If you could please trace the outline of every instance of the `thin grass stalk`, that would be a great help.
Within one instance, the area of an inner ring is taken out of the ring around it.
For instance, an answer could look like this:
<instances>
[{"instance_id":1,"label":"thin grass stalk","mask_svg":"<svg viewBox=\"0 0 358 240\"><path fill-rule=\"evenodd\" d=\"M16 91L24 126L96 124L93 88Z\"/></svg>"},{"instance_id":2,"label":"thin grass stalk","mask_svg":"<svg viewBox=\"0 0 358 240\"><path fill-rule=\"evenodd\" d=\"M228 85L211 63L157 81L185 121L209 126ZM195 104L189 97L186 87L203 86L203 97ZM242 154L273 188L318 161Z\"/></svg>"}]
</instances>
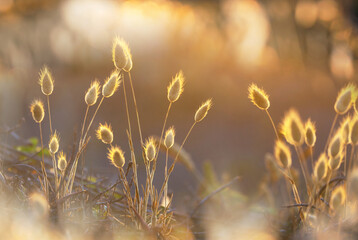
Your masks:
<instances>
[{"instance_id":1,"label":"thin grass stalk","mask_svg":"<svg viewBox=\"0 0 358 240\"><path fill-rule=\"evenodd\" d=\"M48 116L49 114L49 121L51 135L53 133L52 126L51 116L50 105L49 95L45 95L47 96L48 114L49 112Z\"/></svg>"},{"instance_id":2,"label":"thin grass stalk","mask_svg":"<svg viewBox=\"0 0 358 240\"><path fill-rule=\"evenodd\" d=\"M54 172L55 184L55 188L56 194L58 197L58 182L59 184L58 174L56 161L55 154L51 154L52 161L53 165Z\"/></svg>"},{"instance_id":3,"label":"thin grass stalk","mask_svg":"<svg viewBox=\"0 0 358 240\"><path fill-rule=\"evenodd\" d=\"M310 151L310 156L311 154L310 159L311 163L312 171L314 171L314 166L313 151L313 147L309 147Z\"/></svg>"},{"instance_id":4,"label":"thin grass stalk","mask_svg":"<svg viewBox=\"0 0 358 240\"><path fill-rule=\"evenodd\" d=\"M326 185L324 200L326 202L328 202L328 195L329 185L332 175L333 172L332 169L328 168L328 175Z\"/></svg>"},{"instance_id":5,"label":"thin grass stalk","mask_svg":"<svg viewBox=\"0 0 358 240\"><path fill-rule=\"evenodd\" d=\"M161 145L163 139L163 135L165 130L166 124L168 117L172 104L172 102L169 102L169 104L165 117L161 133L158 147L155 159L153 160L155 161L157 160L159 153L159 149Z\"/></svg>"},{"instance_id":6,"label":"thin grass stalk","mask_svg":"<svg viewBox=\"0 0 358 240\"><path fill-rule=\"evenodd\" d=\"M168 194L168 182L166 182L164 190L164 195L163 199L165 199L164 205L167 206L167 202L166 202ZM167 165L168 167L168 149L167 147L166 152L165 168L165 179L167 178L168 172Z\"/></svg>"},{"instance_id":7,"label":"thin grass stalk","mask_svg":"<svg viewBox=\"0 0 358 240\"><path fill-rule=\"evenodd\" d=\"M193 129L197 122L194 122L188 132L182 143L174 160L174 161L168 171L168 173L161 188L158 199L162 199L161 198L163 194L165 185L167 184L170 176L174 169L176 163L178 159L178 157L185 143Z\"/></svg>"},{"instance_id":8,"label":"thin grass stalk","mask_svg":"<svg viewBox=\"0 0 358 240\"><path fill-rule=\"evenodd\" d=\"M349 144L345 145L344 150L344 176L347 176L347 153L348 145Z\"/></svg>"},{"instance_id":9,"label":"thin grass stalk","mask_svg":"<svg viewBox=\"0 0 358 240\"><path fill-rule=\"evenodd\" d=\"M279 140L279 136L276 128L272 118L268 110L266 108L265 111L271 123L276 136L277 140Z\"/></svg>"},{"instance_id":10,"label":"thin grass stalk","mask_svg":"<svg viewBox=\"0 0 358 240\"><path fill-rule=\"evenodd\" d=\"M86 138L92 124L100 107L103 102L104 98L104 96L102 96L101 100L97 107L93 116L91 119L91 120L87 128L84 136L83 139L80 139L80 144L79 148L81 148L81 147L85 141Z\"/></svg>"},{"instance_id":11,"label":"thin grass stalk","mask_svg":"<svg viewBox=\"0 0 358 240\"><path fill-rule=\"evenodd\" d=\"M41 164L43 175L43 180L45 189L45 194L48 200L49 195L48 188L48 181L47 174L45 169L44 158L43 136L41 122L39 124L40 137L41 145L41 160L42 158Z\"/></svg>"},{"instance_id":12,"label":"thin grass stalk","mask_svg":"<svg viewBox=\"0 0 358 240\"><path fill-rule=\"evenodd\" d=\"M80 138L80 142L82 141L83 133L84 135L84 130L86 122L89 109L89 107L91 106L87 105L85 114L82 126L81 134ZM84 155L82 155L81 166L81 174L83 177L84 165ZM81 179L81 184L83 187L83 179Z\"/></svg>"},{"instance_id":13,"label":"thin grass stalk","mask_svg":"<svg viewBox=\"0 0 358 240\"><path fill-rule=\"evenodd\" d=\"M305 159L304 152L302 148L302 146L299 146L298 148L300 153L303 164L303 165L305 172L305 173L307 177L307 182L309 189L310 192L311 190L311 182L309 176L308 178L309 174L307 163L307 159Z\"/></svg>"},{"instance_id":14,"label":"thin grass stalk","mask_svg":"<svg viewBox=\"0 0 358 240\"><path fill-rule=\"evenodd\" d=\"M146 168L146 186L144 196L144 202L143 217L144 221L146 221L147 215L147 211L149 196L150 194L152 197L152 186L150 185L151 181L150 163L148 160L146 164L145 162Z\"/></svg>"},{"instance_id":15,"label":"thin grass stalk","mask_svg":"<svg viewBox=\"0 0 358 240\"><path fill-rule=\"evenodd\" d=\"M301 156L300 152L297 146L295 146L295 148L297 155L298 156L301 169L301 170L303 174L306 186L307 193L309 194L310 191L307 178L305 169L304 168L303 164L303 160Z\"/></svg>"},{"instance_id":16,"label":"thin grass stalk","mask_svg":"<svg viewBox=\"0 0 358 240\"><path fill-rule=\"evenodd\" d=\"M143 150L143 141L141 127L139 115L138 110L135 94L135 93L132 81L131 73L129 71L128 73L132 94L134 104L136 113L138 127L140 138L142 148Z\"/></svg>"},{"instance_id":17,"label":"thin grass stalk","mask_svg":"<svg viewBox=\"0 0 358 240\"><path fill-rule=\"evenodd\" d=\"M138 180L137 167L136 160L135 156L134 149L132 146L133 141L132 138L131 124L129 112L127 96L126 91L125 80L123 77L123 88L125 103L127 117L128 125L128 136L130 143L131 158L133 165L134 182L136 190L137 191L136 195L137 197L137 193L139 197ZM138 211L138 208L137 209Z\"/></svg>"},{"instance_id":18,"label":"thin grass stalk","mask_svg":"<svg viewBox=\"0 0 358 240\"><path fill-rule=\"evenodd\" d=\"M334 127L336 124L339 114L337 112L336 114L333 121L329 134L327 138L327 140L324 148L324 152L326 151L329 143L331 139L334 128Z\"/></svg>"}]
</instances>

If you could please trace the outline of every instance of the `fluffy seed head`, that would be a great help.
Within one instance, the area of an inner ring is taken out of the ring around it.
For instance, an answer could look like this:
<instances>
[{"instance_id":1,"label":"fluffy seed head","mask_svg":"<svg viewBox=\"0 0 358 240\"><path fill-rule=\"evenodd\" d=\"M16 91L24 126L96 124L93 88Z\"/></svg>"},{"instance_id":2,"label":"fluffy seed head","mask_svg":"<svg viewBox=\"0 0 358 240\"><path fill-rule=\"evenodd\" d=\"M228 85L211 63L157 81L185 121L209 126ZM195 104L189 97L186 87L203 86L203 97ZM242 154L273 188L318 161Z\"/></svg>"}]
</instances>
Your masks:
<instances>
[{"instance_id":1,"label":"fluffy seed head","mask_svg":"<svg viewBox=\"0 0 358 240\"><path fill-rule=\"evenodd\" d=\"M128 60L128 56L126 52L127 45L123 39L118 37L116 37L113 42L112 51L112 59L115 67L119 70L119 69L123 69L127 64Z\"/></svg>"},{"instance_id":2,"label":"fluffy seed head","mask_svg":"<svg viewBox=\"0 0 358 240\"><path fill-rule=\"evenodd\" d=\"M124 51L127 57L127 63L123 69L124 71L129 72L130 72L133 66L132 57L131 51L130 50L127 44L125 42L124 47Z\"/></svg>"},{"instance_id":3,"label":"fluffy seed head","mask_svg":"<svg viewBox=\"0 0 358 240\"><path fill-rule=\"evenodd\" d=\"M123 167L125 163L125 159L124 154L120 147L117 146L113 147L113 146L109 149L108 158L115 167L118 168L118 169Z\"/></svg>"},{"instance_id":4,"label":"fluffy seed head","mask_svg":"<svg viewBox=\"0 0 358 240\"><path fill-rule=\"evenodd\" d=\"M102 88L102 95L107 98L112 96L118 88L120 86L121 80L120 82L120 77L118 72L114 71L111 75L106 81Z\"/></svg>"},{"instance_id":5,"label":"fluffy seed head","mask_svg":"<svg viewBox=\"0 0 358 240\"><path fill-rule=\"evenodd\" d=\"M358 98L356 95L355 97L354 105L354 109L356 113L357 115L358 113ZM357 95L357 90L356 93Z\"/></svg>"},{"instance_id":6,"label":"fluffy seed head","mask_svg":"<svg viewBox=\"0 0 358 240\"><path fill-rule=\"evenodd\" d=\"M357 145L358 143L358 117L356 114L355 116L352 120L350 124L350 128L349 139L352 144Z\"/></svg>"},{"instance_id":7,"label":"fluffy seed head","mask_svg":"<svg viewBox=\"0 0 358 240\"><path fill-rule=\"evenodd\" d=\"M337 210L344 204L346 196L346 192L344 186L342 185L333 190L330 201L330 206L335 210Z\"/></svg>"},{"instance_id":8,"label":"fluffy seed head","mask_svg":"<svg viewBox=\"0 0 358 240\"><path fill-rule=\"evenodd\" d=\"M57 153L57 152L59 148L59 138L57 132L55 131L50 138L49 145L49 151L53 154Z\"/></svg>"},{"instance_id":9,"label":"fluffy seed head","mask_svg":"<svg viewBox=\"0 0 358 240\"><path fill-rule=\"evenodd\" d=\"M98 81L97 80L93 82L92 81L91 85L87 91L85 95L85 101L88 106L91 106L95 104L98 98L99 93L100 89L100 85Z\"/></svg>"},{"instance_id":10,"label":"fluffy seed head","mask_svg":"<svg viewBox=\"0 0 358 240\"><path fill-rule=\"evenodd\" d=\"M249 93L249 98L252 102L255 105L259 108L263 110L267 110L270 106L270 102L268 98L269 97L263 89L258 87L256 84L251 84L248 89Z\"/></svg>"},{"instance_id":11,"label":"fluffy seed head","mask_svg":"<svg viewBox=\"0 0 358 240\"><path fill-rule=\"evenodd\" d=\"M337 157L333 158L329 158L328 164L330 169L333 171L338 170L338 169L340 166L342 162L343 158L343 154L338 155Z\"/></svg>"},{"instance_id":12,"label":"fluffy seed head","mask_svg":"<svg viewBox=\"0 0 358 240\"><path fill-rule=\"evenodd\" d=\"M174 127L171 127L166 131L165 135L164 144L167 149L169 149L174 145L175 131Z\"/></svg>"},{"instance_id":13,"label":"fluffy seed head","mask_svg":"<svg viewBox=\"0 0 358 240\"><path fill-rule=\"evenodd\" d=\"M62 171L64 171L67 165L66 155L61 151L59 154L58 159L58 169Z\"/></svg>"},{"instance_id":14,"label":"fluffy seed head","mask_svg":"<svg viewBox=\"0 0 358 240\"><path fill-rule=\"evenodd\" d=\"M326 155L323 153L322 153L319 158L315 165L314 170L314 176L317 181L321 181L322 180L326 177L328 171L327 160L328 162Z\"/></svg>"},{"instance_id":15,"label":"fluffy seed head","mask_svg":"<svg viewBox=\"0 0 358 240\"><path fill-rule=\"evenodd\" d=\"M276 182L282 175L280 171L277 166L276 162L276 158L270 153L266 153L264 159L266 168L270 174L271 181Z\"/></svg>"},{"instance_id":16,"label":"fluffy seed head","mask_svg":"<svg viewBox=\"0 0 358 240\"><path fill-rule=\"evenodd\" d=\"M339 130L341 134L342 138L343 144L348 144L350 140L349 138L350 130L350 126L351 120L352 120L350 115L347 115L342 121L340 124Z\"/></svg>"},{"instance_id":17,"label":"fluffy seed head","mask_svg":"<svg viewBox=\"0 0 358 240\"><path fill-rule=\"evenodd\" d=\"M167 96L168 100L172 103L178 100L184 89L183 90L184 82L184 78L183 73L182 71L178 71L180 72L176 74L175 78L173 78L167 89Z\"/></svg>"},{"instance_id":18,"label":"fluffy seed head","mask_svg":"<svg viewBox=\"0 0 358 240\"><path fill-rule=\"evenodd\" d=\"M43 66L45 67L41 70L40 75L39 83L41 87L41 90L44 95L51 95L53 91L54 87L54 81L51 73L47 67L48 66Z\"/></svg>"},{"instance_id":19,"label":"fluffy seed head","mask_svg":"<svg viewBox=\"0 0 358 240\"><path fill-rule=\"evenodd\" d=\"M283 142L279 140L277 140L275 145L274 152L276 160L279 166L286 169L286 168L290 168L292 163L291 153L289 147Z\"/></svg>"},{"instance_id":20,"label":"fluffy seed head","mask_svg":"<svg viewBox=\"0 0 358 240\"><path fill-rule=\"evenodd\" d=\"M149 162L154 160L156 154L156 150L155 143L154 139L152 137L148 139L147 140L145 144L145 153L147 161L149 161Z\"/></svg>"},{"instance_id":21,"label":"fluffy seed head","mask_svg":"<svg viewBox=\"0 0 358 240\"><path fill-rule=\"evenodd\" d=\"M201 105L196 112L194 118L195 122L199 122L203 120L206 116L208 112L212 106L212 99L209 99Z\"/></svg>"},{"instance_id":22,"label":"fluffy seed head","mask_svg":"<svg viewBox=\"0 0 358 240\"><path fill-rule=\"evenodd\" d=\"M352 84L348 84L347 86L341 89L337 97L334 107L336 113L341 115L346 113L351 107L353 98L353 94L355 90L355 86Z\"/></svg>"},{"instance_id":23,"label":"fluffy seed head","mask_svg":"<svg viewBox=\"0 0 358 240\"><path fill-rule=\"evenodd\" d=\"M341 153L343 149L343 146L342 135L340 131L337 131L337 132L332 138L330 141L328 148L328 155L330 158L334 158L338 157Z\"/></svg>"},{"instance_id":24,"label":"fluffy seed head","mask_svg":"<svg viewBox=\"0 0 358 240\"><path fill-rule=\"evenodd\" d=\"M313 147L315 145L316 139L316 130L315 125L309 118L305 125L305 140L306 144L310 147Z\"/></svg>"},{"instance_id":25,"label":"fluffy seed head","mask_svg":"<svg viewBox=\"0 0 358 240\"><path fill-rule=\"evenodd\" d=\"M299 146L303 143L304 139L304 129L303 124L300 117L298 113L295 109L290 109L286 114L284 118L283 122L281 126L281 130L286 139L286 141L293 145L298 146Z\"/></svg>"},{"instance_id":26,"label":"fluffy seed head","mask_svg":"<svg viewBox=\"0 0 358 240\"><path fill-rule=\"evenodd\" d=\"M35 122L40 123L42 122L45 114L44 109L44 108L43 104L41 100L37 100L33 101L30 107L30 110L32 114L32 116Z\"/></svg>"},{"instance_id":27,"label":"fluffy seed head","mask_svg":"<svg viewBox=\"0 0 358 240\"><path fill-rule=\"evenodd\" d=\"M113 132L111 126L106 123L104 125L100 124L96 132L97 134L97 138L103 142L103 143L107 144L111 144L113 140Z\"/></svg>"}]
</instances>

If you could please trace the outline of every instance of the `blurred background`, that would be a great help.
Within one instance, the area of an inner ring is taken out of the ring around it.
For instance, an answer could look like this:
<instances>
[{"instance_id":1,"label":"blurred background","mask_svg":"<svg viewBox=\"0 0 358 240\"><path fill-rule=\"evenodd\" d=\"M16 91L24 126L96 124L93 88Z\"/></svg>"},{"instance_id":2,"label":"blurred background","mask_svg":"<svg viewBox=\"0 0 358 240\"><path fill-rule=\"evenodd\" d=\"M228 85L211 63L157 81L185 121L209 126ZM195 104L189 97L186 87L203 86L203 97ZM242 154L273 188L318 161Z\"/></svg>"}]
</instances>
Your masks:
<instances>
[{"instance_id":1,"label":"blurred background","mask_svg":"<svg viewBox=\"0 0 358 240\"><path fill-rule=\"evenodd\" d=\"M347 83L357 81L358 34L358 2L354 0L277 0L149 1L75 0L0 0L0 125L4 128L10 128L25 119L15 133L25 139L39 135L37 125L32 121L28 106L34 98L43 98L38 81L40 69L46 64L52 71L55 81L55 90L51 98L53 126L60 132L61 146L66 152L70 152L75 133L79 131L85 111L84 94L93 79L103 81L114 68L111 59L112 39L119 35L128 42L133 55L133 67L132 72L144 137L159 135L168 104L166 97L166 87L173 76L182 68L186 79L185 91L179 101L173 105L168 123L177 129L177 141L181 142L192 123L195 110L207 98L213 98L214 106L207 118L195 127L185 147L200 171L205 160L211 162L221 179L225 179L239 175L241 179L239 184L240 190L248 194L255 192L265 170L263 161L265 153L272 152L275 138L272 128L265 114L254 106L247 98L247 87L252 81L264 88L270 96L271 104L270 111L275 123L279 124L285 112L291 107L296 107L304 121L310 116L317 125L318 142L315 154L316 159L323 147L335 114L333 107L338 90ZM122 88L112 98L106 99L93 126L105 121L113 125L115 136L114 142L129 152L125 131L127 126ZM110 178L116 179L116 172L106 159L106 147L93 137L86 153L86 165L91 173L100 173ZM170 181L170 191L181 192L179 199L184 199L195 191L198 182L183 166L177 166ZM139 141L134 112L132 112L135 145L138 149ZM49 132L46 120L44 135L47 143ZM2 137L11 144L12 136ZM161 160L160 169L164 166Z\"/></svg>"}]
</instances>

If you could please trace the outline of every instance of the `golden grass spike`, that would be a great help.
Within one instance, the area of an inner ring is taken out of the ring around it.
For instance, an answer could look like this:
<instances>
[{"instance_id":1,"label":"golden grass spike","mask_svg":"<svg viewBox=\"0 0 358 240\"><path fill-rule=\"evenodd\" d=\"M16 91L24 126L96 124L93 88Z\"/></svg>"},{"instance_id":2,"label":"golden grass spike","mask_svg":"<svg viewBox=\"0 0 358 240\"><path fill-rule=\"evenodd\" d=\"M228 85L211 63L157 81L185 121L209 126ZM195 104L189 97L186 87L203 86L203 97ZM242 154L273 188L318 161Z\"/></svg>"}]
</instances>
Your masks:
<instances>
[{"instance_id":1,"label":"golden grass spike","mask_svg":"<svg viewBox=\"0 0 358 240\"><path fill-rule=\"evenodd\" d=\"M41 87L41 90L43 94L48 96L52 94L54 87L54 81L52 75L47 66L44 66L40 73L40 76L39 83Z\"/></svg>"},{"instance_id":2,"label":"golden grass spike","mask_svg":"<svg viewBox=\"0 0 358 240\"><path fill-rule=\"evenodd\" d=\"M346 197L346 191L344 186L342 185L340 186L335 188L332 193L330 201L330 205L332 209L337 210L344 204Z\"/></svg>"},{"instance_id":3,"label":"golden grass spike","mask_svg":"<svg viewBox=\"0 0 358 240\"><path fill-rule=\"evenodd\" d=\"M88 106L92 106L92 105L96 104L98 97L100 89L100 85L98 81L96 79L95 81L91 83L91 85L87 91L85 95L85 101Z\"/></svg>"},{"instance_id":4,"label":"golden grass spike","mask_svg":"<svg viewBox=\"0 0 358 240\"><path fill-rule=\"evenodd\" d=\"M329 168L333 171L338 170L342 162L343 158L343 154L341 154L339 155L334 158L332 158L330 157L328 162Z\"/></svg>"},{"instance_id":5,"label":"golden grass spike","mask_svg":"<svg viewBox=\"0 0 358 240\"><path fill-rule=\"evenodd\" d=\"M114 71L106 81L103 86L102 89L102 93L103 97L109 98L110 97L113 95L120 85L121 81L120 82L120 77L118 72Z\"/></svg>"},{"instance_id":6,"label":"golden grass spike","mask_svg":"<svg viewBox=\"0 0 358 240\"><path fill-rule=\"evenodd\" d=\"M249 98L255 106L256 105L259 109L266 110L270 107L270 105L269 97L263 89L258 87L256 84L252 83L249 87L248 89L249 93Z\"/></svg>"},{"instance_id":7,"label":"golden grass spike","mask_svg":"<svg viewBox=\"0 0 358 240\"><path fill-rule=\"evenodd\" d=\"M113 132L111 126L106 123L104 124L99 124L99 128L98 126L96 133L97 138L103 142L103 143L107 144L111 144L113 141Z\"/></svg>"},{"instance_id":8,"label":"golden grass spike","mask_svg":"<svg viewBox=\"0 0 358 240\"><path fill-rule=\"evenodd\" d=\"M172 80L167 89L167 97L169 101L170 102L172 103L178 100L184 89L184 87L183 89L185 79L184 78L182 70L181 72L180 70Z\"/></svg>"},{"instance_id":9,"label":"golden grass spike","mask_svg":"<svg viewBox=\"0 0 358 240\"><path fill-rule=\"evenodd\" d=\"M41 100L36 100L34 101L33 101L30 107L30 110L32 114L32 116L35 122L40 123L42 122L45 115L44 108L43 104Z\"/></svg>"},{"instance_id":10,"label":"golden grass spike","mask_svg":"<svg viewBox=\"0 0 358 240\"><path fill-rule=\"evenodd\" d=\"M113 42L112 51L112 59L115 67L119 70L124 68L127 64L128 60L128 56L125 51L125 48L127 45L123 39L118 37L116 37Z\"/></svg>"},{"instance_id":11,"label":"golden grass spike","mask_svg":"<svg viewBox=\"0 0 358 240\"><path fill-rule=\"evenodd\" d=\"M304 129L303 124L300 117L298 113L295 109L290 109L285 115L283 122L281 126L281 131L285 137L287 142L295 146L301 146L304 141Z\"/></svg>"},{"instance_id":12,"label":"golden grass spike","mask_svg":"<svg viewBox=\"0 0 358 240\"><path fill-rule=\"evenodd\" d=\"M144 146L145 148L145 154L147 161L151 162L152 161L153 161L156 155L156 149L155 142L153 137L151 137L147 139Z\"/></svg>"},{"instance_id":13,"label":"golden grass spike","mask_svg":"<svg viewBox=\"0 0 358 240\"><path fill-rule=\"evenodd\" d=\"M196 123L202 121L206 116L208 112L212 106L212 99L209 99L203 103L198 109L195 114L194 119Z\"/></svg>"},{"instance_id":14,"label":"golden grass spike","mask_svg":"<svg viewBox=\"0 0 358 240\"><path fill-rule=\"evenodd\" d=\"M306 142L307 146L312 147L315 145L316 139L316 131L315 124L310 120L312 119L308 119L308 120L305 125L305 144Z\"/></svg>"},{"instance_id":15,"label":"golden grass spike","mask_svg":"<svg viewBox=\"0 0 358 240\"><path fill-rule=\"evenodd\" d=\"M315 165L314 172L314 176L315 178L318 182L322 180L326 177L328 170L328 166L327 161L328 163L327 156L323 153L322 153L319 158Z\"/></svg>"},{"instance_id":16,"label":"golden grass spike","mask_svg":"<svg viewBox=\"0 0 358 240\"><path fill-rule=\"evenodd\" d=\"M175 137L175 130L173 126L171 127L166 131L165 135L164 144L167 149L169 149L174 145L175 139L174 141Z\"/></svg>"},{"instance_id":17,"label":"golden grass spike","mask_svg":"<svg viewBox=\"0 0 358 240\"><path fill-rule=\"evenodd\" d=\"M343 144L347 144L350 143L350 137L349 139L350 129L350 124L352 119L350 115L347 115L342 121L340 124L339 131L341 131L342 138Z\"/></svg>"},{"instance_id":18,"label":"golden grass spike","mask_svg":"<svg viewBox=\"0 0 358 240\"><path fill-rule=\"evenodd\" d=\"M356 86L352 84L348 84L348 85L342 88L338 94L334 107L335 110L337 114L343 115L344 114L351 108L353 99L353 94L355 90Z\"/></svg>"},{"instance_id":19,"label":"golden grass spike","mask_svg":"<svg viewBox=\"0 0 358 240\"><path fill-rule=\"evenodd\" d=\"M56 154L59 148L59 137L56 131L51 135L49 143L49 150L51 153L52 154Z\"/></svg>"},{"instance_id":20,"label":"golden grass spike","mask_svg":"<svg viewBox=\"0 0 358 240\"><path fill-rule=\"evenodd\" d=\"M278 165L283 168L286 169L291 167L292 161L291 153L289 148L285 143L280 140L277 140L275 145L274 152L276 160Z\"/></svg>"},{"instance_id":21,"label":"golden grass spike","mask_svg":"<svg viewBox=\"0 0 358 240\"><path fill-rule=\"evenodd\" d=\"M124 41L124 46L123 44L125 54L126 54L127 59L127 63L124 67L123 70L127 72L130 72L133 66L132 57L132 55L130 49L126 43Z\"/></svg>"},{"instance_id":22,"label":"golden grass spike","mask_svg":"<svg viewBox=\"0 0 358 240\"><path fill-rule=\"evenodd\" d=\"M268 171L270 175L271 180L274 182L276 182L282 175L282 174L278 168L276 162L276 158L270 153L266 153L264 158L265 164L265 166Z\"/></svg>"},{"instance_id":23,"label":"golden grass spike","mask_svg":"<svg viewBox=\"0 0 358 240\"><path fill-rule=\"evenodd\" d=\"M108 157L108 158L115 167L119 169L124 167L125 161L124 153L121 149L120 147L116 146L112 146L112 147L107 150L109 150Z\"/></svg>"},{"instance_id":24,"label":"golden grass spike","mask_svg":"<svg viewBox=\"0 0 358 240\"><path fill-rule=\"evenodd\" d=\"M337 157L342 153L343 147L343 143L341 131L338 130L334 136L332 137L328 147L328 156L333 159Z\"/></svg>"},{"instance_id":25,"label":"golden grass spike","mask_svg":"<svg viewBox=\"0 0 358 240\"><path fill-rule=\"evenodd\" d=\"M350 127L350 132L349 137L350 143L354 144L352 145L357 145L358 143L358 116L356 115L355 115L351 122Z\"/></svg>"},{"instance_id":26,"label":"golden grass spike","mask_svg":"<svg viewBox=\"0 0 358 240\"><path fill-rule=\"evenodd\" d=\"M58 168L60 171L64 171L67 165L66 155L62 152L64 151L60 151L59 153L58 160Z\"/></svg>"}]
</instances>

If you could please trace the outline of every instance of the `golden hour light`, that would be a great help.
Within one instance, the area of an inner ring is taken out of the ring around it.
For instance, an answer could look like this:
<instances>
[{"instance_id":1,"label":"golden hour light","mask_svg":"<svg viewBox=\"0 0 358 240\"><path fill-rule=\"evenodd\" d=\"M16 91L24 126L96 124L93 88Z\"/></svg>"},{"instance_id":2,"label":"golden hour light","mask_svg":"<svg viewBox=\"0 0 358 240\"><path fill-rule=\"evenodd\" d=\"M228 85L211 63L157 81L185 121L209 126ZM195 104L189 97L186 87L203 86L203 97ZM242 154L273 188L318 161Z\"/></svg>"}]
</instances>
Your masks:
<instances>
[{"instance_id":1,"label":"golden hour light","mask_svg":"<svg viewBox=\"0 0 358 240\"><path fill-rule=\"evenodd\" d=\"M358 222L358 72L358 0L184 0L0 0L0 239L76 240L159 239L193 240L198 239L212 240L355 239Z\"/></svg>"}]
</instances>

